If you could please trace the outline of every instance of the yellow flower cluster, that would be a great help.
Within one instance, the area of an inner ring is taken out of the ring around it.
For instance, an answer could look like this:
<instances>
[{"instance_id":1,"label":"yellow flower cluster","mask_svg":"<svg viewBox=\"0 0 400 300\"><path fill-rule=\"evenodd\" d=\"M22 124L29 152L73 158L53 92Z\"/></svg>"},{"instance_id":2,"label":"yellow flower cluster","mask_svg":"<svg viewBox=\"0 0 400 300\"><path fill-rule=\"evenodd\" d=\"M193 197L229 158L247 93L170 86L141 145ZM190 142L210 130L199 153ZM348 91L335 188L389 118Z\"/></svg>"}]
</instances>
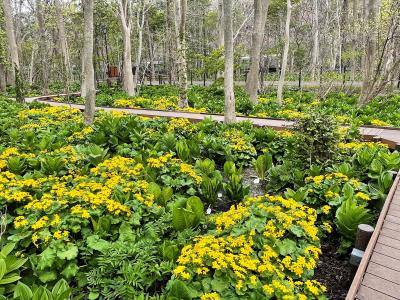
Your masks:
<instances>
[{"instance_id":1,"label":"yellow flower cluster","mask_svg":"<svg viewBox=\"0 0 400 300\"><path fill-rule=\"evenodd\" d=\"M378 119L373 119L372 121L371 119L371 124L375 126L380 126L384 127L391 126L389 123L382 121Z\"/></svg>"},{"instance_id":2,"label":"yellow flower cluster","mask_svg":"<svg viewBox=\"0 0 400 300\"><path fill-rule=\"evenodd\" d=\"M247 207L242 204L238 204L237 207L233 206L230 209L230 210L222 214L216 216L213 221L217 226L217 231L220 232L229 229L239 221L246 217L248 217L250 214Z\"/></svg>"},{"instance_id":3,"label":"yellow flower cluster","mask_svg":"<svg viewBox=\"0 0 400 300\"><path fill-rule=\"evenodd\" d=\"M202 177L196 174L195 169L194 171L193 166L185 163L182 163L180 166L180 171L187 174L195 180L197 184L200 184L202 181Z\"/></svg>"},{"instance_id":4,"label":"yellow flower cluster","mask_svg":"<svg viewBox=\"0 0 400 300\"><path fill-rule=\"evenodd\" d=\"M219 293L213 292L209 293L207 293L203 294L200 298L200 300L220 300L220 298L218 294Z\"/></svg>"},{"instance_id":5,"label":"yellow flower cluster","mask_svg":"<svg viewBox=\"0 0 400 300\"><path fill-rule=\"evenodd\" d=\"M14 226L17 230L18 229L22 227L26 227L24 226L28 225L28 221L26 220L24 216L18 216L14 218Z\"/></svg>"},{"instance_id":6,"label":"yellow flower cluster","mask_svg":"<svg viewBox=\"0 0 400 300\"><path fill-rule=\"evenodd\" d=\"M71 208L71 212L73 215L77 215L81 217L86 219L90 218L90 214L89 211L81 207L81 205L77 204L79 205L76 205Z\"/></svg>"},{"instance_id":7,"label":"yellow flower cluster","mask_svg":"<svg viewBox=\"0 0 400 300\"><path fill-rule=\"evenodd\" d=\"M301 112L296 111L287 109L288 110L283 110L278 112L278 116L279 116L286 119L300 119L305 117L305 114Z\"/></svg>"},{"instance_id":8,"label":"yellow flower cluster","mask_svg":"<svg viewBox=\"0 0 400 300\"><path fill-rule=\"evenodd\" d=\"M368 201L371 200L369 196L362 192L357 192L355 196L360 199L364 201Z\"/></svg>"},{"instance_id":9,"label":"yellow flower cluster","mask_svg":"<svg viewBox=\"0 0 400 300\"><path fill-rule=\"evenodd\" d=\"M339 143L338 146L340 149L345 150L358 150L365 147L373 148L376 147L387 149L388 147L387 145L380 142L349 142L347 143Z\"/></svg>"},{"instance_id":10,"label":"yellow flower cluster","mask_svg":"<svg viewBox=\"0 0 400 300\"><path fill-rule=\"evenodd\" d=\"M224 137L229 144L232 150L236 152L241 152L251 154L256 154L256 150L250 141L246 140L246 138L245 134L241 131L232 129L233 130L228 130L224 132Z\"/></svg>"},{"instance_id":11,"label":"yellow flower cluster","mask_svg":"<svg viewBox=\"0 0 400 300\"><path fill-rule=\"evenodd\" d=\"M191 133L192 132L195 130L195 126L191 123L189 119L181 118L173 118L169 120L168 125L168 131L172 131L181 130L185 132Z\"/></svg>"},{"instance_id":12,"label":"yellow flower cluster","mask_svg":"<svg viewBox=\"0 0 400 300\"><path fill-rule=\"evenodd\" d=\"M25 124L21 127L22 129L46 127L50 125L62 125L68 122L80 124L83 122L83 117L79 109L75 109L64 106L51 106L43 108L22 110L17 115L18 119L25 121Z\"/></svg>"},{"instance_id":13,"label":"yellow flower cluster","mask_svg":"<svg viewBox=\"0 0 400 300\"><path fill-rule=\"evenodd\" d=\"M280 250L276 246L278 240L288 236L293 227L300 227L304 232L308 240L318 242L318 229L315 225L317 214L314 209L307 207L292 199L286 199L282 197L266 195L262 197L248 198L245 202L211 219L213 223L217 226L217 230L206 235L195 238L193 244L187 245L182 249L181 254L177 261L178 265L174 271L175 276L187 280L197 280L196 275L201 277L208 276L213 277L214 272L232 274L236 290L256 289L260 280L263 285L263 291L268 295L284 295L286 299L292 299L302 289L304 293L303 299L307 299L306 292L314 295L323 293L325 289L321 284L309 281L308 285L303 280L303 275L316 268L317 261L321 251L316 245L309 244L296 256L280 254ZM267 217L264 230L251 228L241 234L233 234L235 225L239 228L244 228L251 224L251 219L254 214ZM262 248L257 250L262 240L263 242ZM257 234L257 244L253 241Z\"/></svg>"},{"instance_id":14,"label":"yellow flower cluster","mask_svg":"<svg viewBox=\"0 0 400 300\"><path fill-rule=\"evenodd\" d=\"M320 184L325 180L338 179L345 182L349 181L349 180L348 176L339 172L334 172L336 173L329 173L324 175L320 175L312 177L306 177L305 180L307 182L312 182L318 185L319 184ZM327 193L328 195L327 196L332 198L333 197L335 196L332 192L328 191Z\"/></svg>"},{"instance_id":15,"label":"yellow flower cluster","mask_svg":"<svg viewBox=\"0 0 400 300\"><path fill-rule=\"evenodd\" d=\"M87 135L88 135L94 132L94 129L91 127L86 127L79 132L75 132L70 136L68 137L68 141L79 140L85 139Z\"/></svg>"},{"instance_id":16,"label":"yellow flower cluster","mask_svg":"<svg viewBox=\"0 0 400 300\"><path fill-rule=\"evenodd\" d=\"M171 159L173 155L169 153L167 155L161 156L157 158L151 158L147 159L147 163L150 167L159 169L160 168L164 167Z\"/></svg>"}]
</instances>

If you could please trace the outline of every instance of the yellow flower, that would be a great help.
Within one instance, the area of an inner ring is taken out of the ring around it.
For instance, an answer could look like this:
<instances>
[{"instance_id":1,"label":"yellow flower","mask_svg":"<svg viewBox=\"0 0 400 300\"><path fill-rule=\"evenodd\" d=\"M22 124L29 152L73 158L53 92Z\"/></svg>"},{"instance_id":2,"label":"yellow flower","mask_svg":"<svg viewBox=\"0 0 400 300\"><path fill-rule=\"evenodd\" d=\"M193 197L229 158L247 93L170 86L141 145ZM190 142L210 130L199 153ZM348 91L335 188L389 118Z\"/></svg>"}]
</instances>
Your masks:
<instances>
[{"instance_id":1,"label":"yellow flower","mask_svg":"<svg viewBox=\"0 0 400 300\"><path fill-rule=\"evenodd\" d=\"M365 201L369 201L370 199L370 197L364 193L362 192L357 192L355 196L360 199Z\"/></svg>"},{"instance_id":2,"label":"yellow flower","mask_svg":"<svg viewBox=\"0 0 400 300\"><path fill-rule=\"evenodd\" d=\"M32 229L35 230L37 230L43 228L46 224L49 219L47 216L44 216L42 217L32 225Z\"/></svg>"},{"instance_id":3,"label":"yellow flower","mask_svg":"<svg viewBox=\"0 0 400 300\"><path fill-rule=\"evenodd\" d=\"M324 205L321 209L324 215L325 214L329 214L330 210L331 210L331 206L327 205Z\"/></svg>"},{"instance_id":4,"label":"yellow flower","mask_svg":"<svg viewBox=\"0 0 400 300\"><path fill-rule=\"evenodd\" d=\"M25 226L28 225L28 221L26 220L24 216L19 216L14 219L14 227L17 229Z\"/></svg>"},{"instance_id":5,"label":"yellow flower","mask_svg":"<svg viewBox=\"0 0 400 300\"><path fill-rule=\"evenodd\" d=\"M252 285L256 285L257 283L257 277L254 275L253 274L250 278L250 281Z\"/></svg>"},{"instance_id":6,"label":"yellow flower","mask_svg":"<svg viewBox=\"0 0 400 300\"><path fill-rule=\"evenodd\" d=\"M75 215L79 215L81 217L86 219L90 218L90 214L89 214L88 210L85 209L80 206L82 205L75 205L75 206L71 208L71 213Z\"/></svg>"},{"instance_id":7,"label":"yellow flower","mask_svg":"<svg viewBox=\"0 0 400 300\"><path fill-rule=\"evenodd\" d=\"M220 300L220 298L218 294L219 293L213 292L209 293L207 293L203 294L200 298L202 300Z\"/></svg>"}]
</instances>

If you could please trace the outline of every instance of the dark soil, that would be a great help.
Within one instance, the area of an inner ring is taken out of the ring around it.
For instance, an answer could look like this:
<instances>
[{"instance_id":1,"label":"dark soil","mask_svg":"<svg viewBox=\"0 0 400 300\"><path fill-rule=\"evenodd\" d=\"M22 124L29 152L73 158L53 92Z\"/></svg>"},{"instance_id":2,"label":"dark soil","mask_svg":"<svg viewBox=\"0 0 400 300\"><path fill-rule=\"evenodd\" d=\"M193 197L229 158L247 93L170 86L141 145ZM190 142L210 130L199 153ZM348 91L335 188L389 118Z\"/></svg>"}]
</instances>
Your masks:
<instances>
[{"instance_id":1,"label":"dark soil","mask_svg":"<svg viewBox=\"0 0 400 300\"><path fill-rule=\"evenodd\" d=\"M326 295L333 300L340 300L345 299L356 270L349 262L349 256L340 256L335 253L340 243L339 238L333 234L321 241L322 254L320 257L314 278L323 284L327 287Z\"/></svg>"}]
</instances>

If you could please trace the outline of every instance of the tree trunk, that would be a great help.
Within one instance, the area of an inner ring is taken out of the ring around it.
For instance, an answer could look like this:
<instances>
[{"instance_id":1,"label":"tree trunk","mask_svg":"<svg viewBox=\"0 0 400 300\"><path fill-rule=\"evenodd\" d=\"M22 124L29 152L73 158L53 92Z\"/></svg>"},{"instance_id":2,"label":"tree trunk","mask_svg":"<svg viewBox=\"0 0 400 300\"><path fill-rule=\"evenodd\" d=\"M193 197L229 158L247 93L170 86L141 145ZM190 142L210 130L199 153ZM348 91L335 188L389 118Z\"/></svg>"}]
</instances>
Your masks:
<instances>
[{"instance_id":1,"label":"tree trunk","mask_svg":"<svg viewBox=\"0 0 400 300\"><path fill-rule=\"evenodd\" d=\"M257 96L257 91L259 87L259 76L261 47L262 45L267 14L269 4L269 0L254 0L254 21L252 37L251 60L250 69L246 81L246 89L250 96L250 100L253 104L257 104L258 101Z\"/></svg>"},{"instance_id":2,"label":"tree trunk","mask_svg":"<svg viewBox=\"0 0 400 300\"><path fill-rule=\"evenodd\" d=\"M41 67L42 89L43 94L48 94L49 85L48 58L47 48L46 33L44 17L43 12L43 4L42 0L36 0L36 14L38 26L39 45L40 63Z\"/></svg>"},{"instance_id":3,"label":"tree trunk","mask_svg":"<svg viewBox=\"0 0 400 300\"><path fill-rule=\"evenodd\" d=\"M11 0L3 0L3 5L4 19L7 38L9 50L10 51L11 63L12 64L11 71L12 76L11 81L14 85L15 81L15 68L19 69L20 68L19 61L18 50L16 42L15 34L14 30L13 17L11 2Z\"/></svg>"},{"instance_id":4,"label":"tree trunk","mask_svg":"<svg viewBox=\"0 0 400 300\"><path fill-rule=\"evenodd\" d=\"M83 0L84 18L84 45L83 51L85 60L84 61L84 71L83 76L86 86L85 111L84 120L86 124L92 124L94 120L95 106L95 99L96 93L95 86L93 58L94 34L93 16L94 6L93 0Z\"/></svg>"},{"instance_id":5,"label":"tree trunk","mask_svg":"<svg viewBox=\"0 0 400 300\"><path fill-rule=\"evenodd\" d=\"M136 87L138 83L139 73L141 61L142 52L143 44L143 31L145 19L145 0L141 0L141 9L138 10L137 18L138 36L138 46L136 54L135 66L134 79L134 86L136 89Z\"/></svg>"},{"instance_id":6,"label":"tree trunk","mask_svg":"<svg viewBox=\"0 0 400 300\"><path fill-rule=\"evenodd\" d=\"M135 84L132 69L131 41L131 29L132 23L131 25L130 6L130 0L119 0L119 9L121 25L122 32L123 38L123 64L122 85L125 92L130 96L135 96Z\"/></svg>"},{"instance_id":7,"label":"tree trunk","mask_svg":"<svg viewBox=\"0 0 400 300\"><path fill-rule=\"evenodd\" d=\"M315 81L319 76L319 29L318 8L318 0L313 0L313 41L312 58L311 71L311 75L312 81Z\"/></svg>"},{"instance_id":8,"label":"tree trunk","mask_svg":"<svg viewBox=\"0 0 400 300\"><path fill-rule=\"evenodd\" d=\"M179 96L180 100L179 105L182 109L183 108L188 106L187 95L187 71L186 48L186 26L187 4L187 0L174 0L174 7L175 27L176 49L176 53L177 57L176 62L177 68L178 82Z\"/></svg>"},{"instance_id":9,"label":"tree trunk","mask_svg":"<svg viewBox=\"0 0 400 300\"><path fill-rule=\"evenodd\" d=\"M223 6L223 0L218 0L218 32L217 47L219 48L223 48L224 46L224 25Z\"/></svg>"},{"instance_id":10,"label":"tree trunk","mask_svg":"<svg viewBox=\"0 0 400 300\"><path fill-rule=\"evenodd\" d=\"M288 55L289 51L290 39L290 31L291 11L292 7L291 2L290 0L287 0L287 11L285 29L284 49L283 54L282 61L280 78L278 84L277 96L278 104L282 106L283 94L283 88L285 79L285 75L287 66Z\"/></svg>"},{"instance_id":11,"label":"tree trunk","mask_svg":"<svg viewBox=\"0 0 400 300\"><path fill-rule=\"evenodd\" d=\"M55 0L54 3L55 3L56 17L58 30L59 42L63 59L64 66L65 70L64 69L65 73L66 92L70 91L69 90L69 84L72 76L71 75L71 67L67 41L65 31L65 26L64 21L62 4L60 0Z\"/></svg>"},{"instance_id":12,"label":"tree trunk","mask_svg":"<svg viewBox=\"0 0 400 300\"><path fill-rule=\"evenodd\" d=\"M36 47L34 43L32 47L31 58L29 70L29 85L31 86L33 85L34 75L34 67L35 57Z\"/></svg>"},{"instance_id":13,"label":"tree trunk","mask_svg":"<svg viewBox=\"0 0 400 300\"><path fill-rule=\"evenodd\" d=\"M156 80L154 60L154 43L153 38L148 22L146 22L146 25L148 40L149 59L150 63L150 82L152 82L154 80Z\"/></svg>"},{"instance_id":14,"label":"tree trunk","mask_svg":"<svg viewBox=\"0 0 400 300\"><path fill-rule=\"evenodd\" d=\"M225 123L232 123L236 122L235 106L234 83L233 72L234 74L234 65L233 67L234 59L233 39L232 20L232 0L223 0L224 24L224 55L225 65L224 72L225 106L225 113L224 117Z\"/></svg>"},{"instance_id":15,"label":"tree trunk","mask_svg":"<svg viewBox=\"0 0 400 300\"><path fill-rule=\"evenodd\" d=\"M375 64L375 31L376 21L375 0L369 0L365 7L365 21L368 22L367 29L364 58L363 69L363 83L362 88L359 99L359 104L362 105L366 104L367 100L369 97L370 86L373 75Z\"/></svg>"},{"instance_id":16,"label":"tree trunk","mask_svg":"<svg viewBox=\"0 0 400 300\"><path fill-rule=\"evenodd\" d=\"M6 70L4 65L2 64L0 64L0 91L3 92L6 90L6 75L5 70Z\"/></svg>"}]
</instances>

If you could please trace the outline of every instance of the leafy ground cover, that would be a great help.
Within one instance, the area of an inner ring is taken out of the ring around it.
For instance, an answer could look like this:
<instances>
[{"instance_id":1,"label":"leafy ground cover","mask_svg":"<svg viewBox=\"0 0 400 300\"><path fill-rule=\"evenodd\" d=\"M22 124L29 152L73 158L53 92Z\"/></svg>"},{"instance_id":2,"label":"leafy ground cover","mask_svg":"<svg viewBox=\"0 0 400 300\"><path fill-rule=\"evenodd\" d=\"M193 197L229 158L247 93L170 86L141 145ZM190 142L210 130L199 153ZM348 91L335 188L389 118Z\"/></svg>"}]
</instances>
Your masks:
<instances>
[{"instance_id":1,"label":"leafy ground cover","mask_svg":"<svg viewBox=\"0 0 400 300\"><path fill-rule=\"evenodd\" d=\"M336 250L345 255L354 240L356 228L359 223L373 223L393 180L393 172L400 168L400 154L379 143L360 142L352 129L340 129L334 119L326 115L310 113L300 120L292 131L277 132L267 128L254 128L248 122L226 126L207 119L195 125L184 119L145 118L116 113L98 112L93 126L84 126L81 111L64 107L50 107L37 103L22 105L2 99L0 105L0 207L2 211L2 249L0 255L0 290L3 299L274 299L323 299L336 294L327 280L327 287L316 280L315 273L322 255L321 245L327 238L340 240ZM244 170L254 169L259 179L254 183L264 191L262 196L252 195L243 178Z\"/></svg>"},{"instance_id":2,"label":"leafy ground cover","mask_svg":"<svg viewBox=\"0 0 400 300\"><path fill-rule=\"evenodd\" d=\"M340 92L331 92L320 100L314 91L294 91L287 90L284 95L284 106L277 105L275 92L265 93L259 97L259 104L252 106L245 91L240 87L236 87L235 93L236 99L236 110L239 115L244 115L271 118L277 118L294 120L305 116L311 112L316 111L334 116L339 123L348 124L400 127L400 95L379 96L363 108L357 105L358 94L350 95ZM96 100L99 106L106 106L155 109L166 110L181 110L178 105L178 92L175 86L142 86L138 97L131 98L117 88L100 87ZM189 101L189 108L183 109L184 111L195 112L223 113L224 107L224 94L222 85L217 82L210 87L204 87L194 86L189 89L188 97ZM81 97L67 99L76 103L84 103ZM55 98L56 101L67 101L62 98Z\"/></svg>"}]
</instances>

